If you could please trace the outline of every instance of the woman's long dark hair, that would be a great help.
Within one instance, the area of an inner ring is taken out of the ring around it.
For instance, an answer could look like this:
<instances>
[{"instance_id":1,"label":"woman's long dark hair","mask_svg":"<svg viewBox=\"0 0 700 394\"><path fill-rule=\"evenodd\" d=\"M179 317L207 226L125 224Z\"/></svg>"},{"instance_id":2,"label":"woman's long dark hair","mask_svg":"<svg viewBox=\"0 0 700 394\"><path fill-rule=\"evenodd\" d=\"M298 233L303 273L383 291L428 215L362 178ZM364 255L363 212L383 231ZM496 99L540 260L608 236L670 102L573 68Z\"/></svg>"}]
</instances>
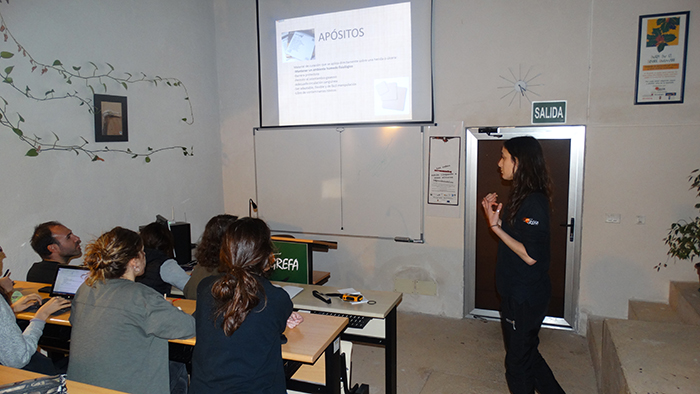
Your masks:
<instances>
[{"instance_id":1,"label":"woman's long dark hair","mask_svg":"<svg viewBox=\"0 0 700 394\"><path fill-rule=\"evenodd\" d=\"M258 305L260 301L258 294L264 293L263 286L257 279L264 275L273 265L273 247L270 230L265 222L256 218L245 217L240 219L229 225L223 237L221 248L219 270L224 272L223 276L214 282L212 289L212 294L216 304L215 317L222 317L222 325L225 335L230 336L239 328L250 311Z\"/></svg>"},{"instance_id":2,"label":"woman's long dark hair","mask_svg":"<svg viewBox=\"0 0 700 394\"><path fill-rule=\"evenodd\" d=\"M195 258L198 264L209 269L211 271L219 267L219 258L222 242L222 238L227 227L232 223L237 220L237 216L226 214L221 214L211 218L206 225L200 241L195 251Z\"/></svg>"},{"instance_id":3,"label":"woman's long dark hair","mask_svg":"<svg viewBox=\"0 0 700 394\"><path fill-rule=\"evenodd\" d=\"M551 181L541 146L535 138L528 136L514 138L504 141L504 147L510 154L515 165L510 196L506 205L507 213L506 221L512 226L515 222L517 212L521 206L526 197L532 193L538 192L542 193L551 200L552 190Z\"/></svg>"}]
</instances>

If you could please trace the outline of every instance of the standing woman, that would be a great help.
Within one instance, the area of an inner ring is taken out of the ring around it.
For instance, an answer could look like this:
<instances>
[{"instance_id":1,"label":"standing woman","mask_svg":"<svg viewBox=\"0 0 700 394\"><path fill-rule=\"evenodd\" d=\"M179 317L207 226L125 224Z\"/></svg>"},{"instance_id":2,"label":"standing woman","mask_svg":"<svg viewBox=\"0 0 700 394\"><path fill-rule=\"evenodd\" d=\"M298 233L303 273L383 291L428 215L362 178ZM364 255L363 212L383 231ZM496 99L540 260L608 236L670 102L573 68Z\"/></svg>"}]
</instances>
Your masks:
<instances>
[{"instance_id":1,"label":"standing woman","mask_svg":"<svg viewBox=\"0 0 700 394\"><path fill-rule=\"evenodd\" d=\"M198 286L196 311L194 315L197 323L197 341L193 352L190 394L240 393L261 394L286 394L286 384L281 353L282 338L286 326L293 328L301 322L301 315L292 312L293 304L285 290L274 286L265 277L273 263L273 246L270 237L270 230L263 220L248 217L240 219L228 226L223 238L220 255L222 275L205 277Z\"/></svg>"},{"instance_id":2,"label":"standing woman","mask_svg":"<svg viewBox=\"0 0 700 394\"><path fill-rule=\"evenodd\" d=\"M130 393L169 394L168 340L190 338L195 335L194 318L178 309L154 289L135 282L135 278L144 272L146 262L142 241L138 233L120 227L116 227L87 246L84 261L90 269L90 275L78 290L72 304L70 320L72 328L68 379Z\"/></svg>"},{"instance_id":3,"label":"standing woman","mask_svg":"<svg viewBox=\"0 0 700 394\"><path fill-rule=\"evenodd\" d=\"M551 285L548 271L550 264L550 224L549 220L551 191L551 183L542 150L538 141L532 137L517 137L504 142L501 158L498 163L502 179L513 182L509 198L505 206L497 200L497 193L490 193L482 201L482 207L491 230L500 239L497 254L496 279L497 289L501 297L501 322L506 348L506 379L512 394L532 394L536 388L541 394L564 393L546 362L538 350L539 339L538 334L547 311L551 294Z\"/></svg>"}]
</instances>

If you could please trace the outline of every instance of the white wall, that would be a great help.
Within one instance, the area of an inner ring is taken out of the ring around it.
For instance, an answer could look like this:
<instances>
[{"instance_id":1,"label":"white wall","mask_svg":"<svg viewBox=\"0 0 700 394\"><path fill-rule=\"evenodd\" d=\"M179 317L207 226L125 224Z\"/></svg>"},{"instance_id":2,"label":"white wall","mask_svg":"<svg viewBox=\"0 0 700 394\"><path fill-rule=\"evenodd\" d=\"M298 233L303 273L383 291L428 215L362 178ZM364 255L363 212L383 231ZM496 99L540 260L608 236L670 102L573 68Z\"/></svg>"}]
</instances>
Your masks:
<instances>
[{"instance_id":1,"label":"white wall","mask_svg":"<svg viewBox=\"0 0 700 394\"><path fill-rule=\"evenodd\" d=\"M434 0L434 66L435 122L463 121L465 125L529 125L529 102L521 108L502 98L507 82L499 77L532 69L538 76L535 100L568 100L568 123L587 125L581 282L579 294L580 323L590 314L625 318L628 298L667 301L669 279L692 280L697 279L689 263L680 262L658 273L651 267L666 259L663 238L671 222L697 213L692 207L695 195L687 191L686 177L692 169L699 167L697 149L700 144L699 84L697 38L700 3L694 0L655 1L649 0L596 0L460 1ZM463 290L463 220L425 216L425 245L407 245L365 238L329 237L338 240L339 249L315 256L317 269L331 271L331 285L392 290L396 277L437 282L437 296L405 295L400 309L456 317L463 314ZM224 199L227 210L247 215L247 200L255 197L255 182L252 128L258 125L254 1L217 1L217 49L221 98L224 187ZM691 10L685 104L633 106L638 21L639 15ZM605 213L621 213L622 223L617 225L604 224ZM646 225L634 225L637 214L646 216Z\"/></svg>"},{"instance_id":2,"label":"white wall","mask_svg":"<svg viewBox=\"0 0 700 394\"><path fill-rule=\"evenodd\" d=\"M668 302L669 280L697 281L697 275L689 262L678 262L658 272L652 269L657 263L666 261L666 248L662 241L671 223L699 213L692 207L696 201L687 181L690 171L700 166L698 151L700 144L700 72L700 58L698 36L700 3L692 0L658 2L646 1L617 1L594 2L591 66L590 112L586 155L580 307L582 312L603 316L627 317L627 299ZM688 10L691 14L684 104L633 106L638 16L643 15ZM618 225L604 223L605 213L620 213L623 221ZM646 216L646 225L635 225L637 215Z\"/></svg>"},{"instance_id":3,"label":"white wall","mask_svg":"<svg viewBox=\"0 0 700 394\"><path fill-rule=\"evenodd\" d=\"M31 263L38 260L28 241L36 224L49 220L60 220L82 238L84 245L102 232L118 225L134 229L155 219L156 214L191 222L193 239L198 238L210 216L223 212L220 140L212 2L179 0L70 1L35 0L30 2L13 2L0 4L5 23L36 60L49 63L59 58L67 67L78 65L86 69L89 61L105 67L108 62L120 71L179 78L185 83L194 108L195 123L190 127L179 120L190 116L183 95L174 88L131 85L128 90L109 84L107 94L128 96L129 142L89 144L144 151L149 146L154 148L177 145L194 147L194 157L184 157L181 151L169 151L154 155L151 163L114 153L100 154L106 161L92 163L87 156L64 152L44 152L34 159L23 155L30 148L18 140L11 130L0 128L0 195L3 203L0 207L0 243L6 252L5 267L11 269L15 280L23 280ZM5 84L0 84L0 95L10 101L9 112L20 112L26 120L22 127L27 134L35 134L51 144L54 131L65 144L80 144L81 137L94 142L93 116L75 102L24 103L22 98ZM21 72L21 58L11 59L17 65L12 74L20 86L29 85L33 91L42 94L51 87L62 87L51 73L40 76L38 71L30 75ZM14 44L0 42L1 50L17 51ZM76 83L70 87L85 93L87 89ZM2 60L0 66L4 69L10 61Z\"/></svg>"}]
</instances>

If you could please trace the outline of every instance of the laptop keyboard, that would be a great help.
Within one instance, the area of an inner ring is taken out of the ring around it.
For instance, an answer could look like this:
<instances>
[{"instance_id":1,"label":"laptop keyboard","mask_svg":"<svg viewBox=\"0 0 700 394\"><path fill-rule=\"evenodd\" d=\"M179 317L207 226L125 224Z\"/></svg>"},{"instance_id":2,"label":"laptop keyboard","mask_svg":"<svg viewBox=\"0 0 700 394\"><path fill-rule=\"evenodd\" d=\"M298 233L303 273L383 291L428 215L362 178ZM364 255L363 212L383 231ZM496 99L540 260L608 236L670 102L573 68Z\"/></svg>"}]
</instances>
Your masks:
<instances>
[{"instance_id":1,"label":"laptop keyboard","mask_svg":"<svg viewBox=\"0 0 700 394\"><path fill-rule=\"evenodd\" d=\"M22 312L35 312L49 300L51 298L43 298L41 302L42 303L35 303L30 306ZM71 310L71 306L67 306L69 307L62 308L51 314L51 316L57 316L62 314Z\"/></svg>"},{"instance_id":2,"label":"laptop keyboard","mask_svg":"<svg viewBox=\"0 0 700 394\"><path fill-rule=\"evenodd\" d=\"M355 315L351 315L339 313L320 311L311 311L311 313L316 314L327 315L331 316L344 317L349 319L348 328L353 328L360 329L364 328L367 324L372 318L368 317Z\"/></svg>"}]
</instances>

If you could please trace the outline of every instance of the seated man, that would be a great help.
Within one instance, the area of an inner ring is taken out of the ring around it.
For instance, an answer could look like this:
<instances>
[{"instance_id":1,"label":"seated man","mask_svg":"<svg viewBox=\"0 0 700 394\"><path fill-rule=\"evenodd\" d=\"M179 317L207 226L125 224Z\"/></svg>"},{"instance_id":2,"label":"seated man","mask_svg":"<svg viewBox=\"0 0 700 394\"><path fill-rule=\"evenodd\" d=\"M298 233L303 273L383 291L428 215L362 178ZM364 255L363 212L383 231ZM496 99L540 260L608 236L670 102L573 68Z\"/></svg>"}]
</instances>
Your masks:
<instances>
[{"instance_id":1,"label":"seated man","mask_svg":"<svg viewBox=\"0 0 700 394\"><path fill-rule=\"evenodd\" d=\"M55 221L50 221L36 226L35 230L30 242L33 249L43 260L34 264L27 273L27 281L50 284L53 282L58 264L68 264L72 258L80 257L82 253L80 245L81 241L79 237L72 233L72 231L60 223Z\"/></svg>"}]
</instances>

